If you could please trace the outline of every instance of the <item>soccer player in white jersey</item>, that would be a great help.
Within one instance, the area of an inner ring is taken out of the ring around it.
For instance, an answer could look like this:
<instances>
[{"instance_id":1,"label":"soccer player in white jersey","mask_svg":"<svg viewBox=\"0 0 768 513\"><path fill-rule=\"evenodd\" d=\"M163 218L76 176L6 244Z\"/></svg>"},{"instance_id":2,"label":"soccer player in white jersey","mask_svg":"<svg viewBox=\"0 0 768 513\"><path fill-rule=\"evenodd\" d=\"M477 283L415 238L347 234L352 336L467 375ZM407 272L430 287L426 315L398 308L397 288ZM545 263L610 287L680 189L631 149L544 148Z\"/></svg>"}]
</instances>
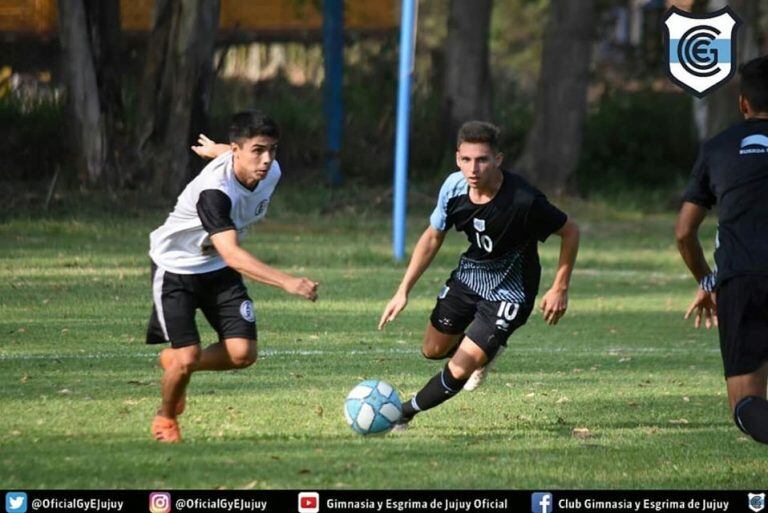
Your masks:
<instances>
[{"instance_id":1,"label":"soccer player in white jersey","mask_svg":"<svg viewBox=\"0 0 768 513\"><path fill-rule=\"evenodd\" d=\"M471 121L463 124L458 133L456 160L459 170L448 176L441 188L436 208L430 218L430 224L419 239L399 288L384 310L379 323L380 330L407 306L409 292L437 254L451 226L467 235L469 246L439 294L424 335L422 354L429 359L451 359L411 400L404 402L400 426L404 427L417 413L433 408L460 392L476 388L486 375L489 363L505 348L510 335L525 323L532 310L538 290L541 270L536 245L554 233L561 238L560 255L553 284L543 297L540 304L544 319L548 324L556 324L566 311L570 278L578 250L579 232L575 223L549 202L543 194L518 175L500 168L503 156L498 150L498 128L490 123Z\"/></svg>"},{"instance_id":2,"label":"soccer player in white jersey","mask_svg":"<svg viewBox=\"0 0 768 513\"><path fill-rule=\"evenodd\" d=\"M200 146L192 148L201 156L216 157L185 188L164 224L150 234L150 255L152 262L153 309L147 332L147 344L170 343L160 354L159 360L164 372L162 380L162 404L150 427L153 435L160 442L181 442L181 435L177 417L185 410L185 391L193 372L207 370L224 370L249 367L257 360L256 325L253 305L242 280L243 275L255 281L281 288L287 292L312 301L317 299L318 283L306 277L294 277L265 264L240 246L240 240L248 227L265 216L271 196L281 176L280 166L275 159L279 135L278 127L273 120L259 112L241 112L233 117L229 132L230 145L218 145L201 136ZM218 341L202 349L194 313L199 308L218 335Z\"/></svg>"}]
</instances>

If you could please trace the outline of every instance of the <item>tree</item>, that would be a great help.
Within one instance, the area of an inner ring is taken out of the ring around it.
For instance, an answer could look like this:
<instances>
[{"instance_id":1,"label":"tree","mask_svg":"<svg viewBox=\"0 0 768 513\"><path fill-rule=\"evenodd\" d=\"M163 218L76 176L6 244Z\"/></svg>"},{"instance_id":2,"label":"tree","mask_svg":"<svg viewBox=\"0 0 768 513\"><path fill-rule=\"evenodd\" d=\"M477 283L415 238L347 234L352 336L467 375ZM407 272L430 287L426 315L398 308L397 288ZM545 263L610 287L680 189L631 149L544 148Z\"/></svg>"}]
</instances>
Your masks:
<instances>
[{"instance_id":1,"label":"tree","mask_svg":"<svg viewBox=\"0 0 768 513\"><path fill-rule=\"evenodd\" d=\"M154 24L149 39L139 110L139 120L137 130L137 151L145 177L155 193L172 198L184 187L191 177L190 145L207 124L213 76L212 58L220 8L220 0L156 0Z\"/></svg>"},{"instance_id":2,"label":"tree","mask_svg":"<svg viewBox=\"0 0 768 513\"><path fill-rule=\"evenodd\" d=\"M587 102L586 95L591 57L594 17L594 0L551 0L548 21L545 29L542 62L535 102L535 119L522 155L516 167L544 190L556 194L564 193L570 186L570 179L577 165L581 149Z\"/></svg>"},{"instance_id":3,"label":"tree","mask_svg":"<svg viewBox=\"0 0 768 513\"><path fill-rule=\"evenodd\" d=\"M88 186L114 188L122 186L127 178L120 170L124 110L123 106L119 72L115 64L119 61L120 37L120 19L119 0L58 0L60 42L63 49L64 66L70 110L73 122L73 135L82 172L81 181Z\"/></svg>"},{"instance_id":4,"label":"tree","mask_svg":"<svg viewBox=\"0 0 768 513\"><path fill-rule=\"evenodd\" d=\"M489 40L490 22L493 0L451 0L447 26L447 40L444 101L448 129L450 138L454 138L459 127L463 122L474 119L489 120L491 113L491 95L489 61Z\"/></svg>"},{"instance_id":5,"label":"tree","mask_svg":"<svg viewBox=\"0 0 768 513\"><path fill-rule=\"evenodd\" d=\"M702 100L694 99L694 116L700 141L707 139L742 119L738 106L737 100L739 92L738 80L734 78ZM714 11L729 4L740 17L742 22L737 34L737 62L732 65L739 65L759 56L760 52L758 42L760 11L757 0L733 0L726 2L719 0L709 0L709 11Z\"/></svg>"}]
</instances>

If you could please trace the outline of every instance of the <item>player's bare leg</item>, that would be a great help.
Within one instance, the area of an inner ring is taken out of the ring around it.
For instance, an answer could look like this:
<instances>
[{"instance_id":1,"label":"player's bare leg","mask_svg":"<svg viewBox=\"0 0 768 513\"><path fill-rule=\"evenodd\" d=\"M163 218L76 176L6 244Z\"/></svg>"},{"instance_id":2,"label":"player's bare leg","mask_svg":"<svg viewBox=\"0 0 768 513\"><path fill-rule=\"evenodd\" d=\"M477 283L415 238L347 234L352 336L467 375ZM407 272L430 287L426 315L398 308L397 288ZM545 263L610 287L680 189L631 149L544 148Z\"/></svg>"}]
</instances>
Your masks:
<instances>
[{"instance_id":1,"label":"player's bare leg","mask_svg":"<svg viewBox=\"0 0 768 513\"><path fill-rule=\"evenodd\" d=\"M199 345L195 345L170 350L173 351L173 358L170 366L164 370L162 381L162 394L163 402L160 412L164 417L172 419L176 417L176 405L184 395L185 391L195 367L200 358L201 352Z\"/></svg>"},{"instance_id":2,"label":"player's bare leg","mask_svg":"<svg viewBox=\"0 0 768 513\"><path fill-rule=\"evenodd\" d=\"M464 337L456 353L448 363L448 367L454 377L461 380L465 380L469 378L473 372L482 367L488 362L488 357L483 349L468 337Z\"/></svg>"},{"instance_id":3,"label":"player's bare leg","mask_svg":"<svg viewBox=\"0 0 768 513\"><path fill-rule=\"evenodd\" d=\"M737 425L741 430L759 442L768 444L768 401L766 401L766 388L768 384L768 361L753 373L727 377L727 383L728 397L732 414Z\"/></svg>"},{"instance_id":4,"label":"player's bare leg","mask_svg":"<svg viewBox=\"0 0 768 513\"><path fill-rule=\"evenodd\" d=\"M216 371L243 368L249 367L257 361L257 344L255 340L243 338L230 338L210 345L203 350L198 361L193 368L193 372L204 370ZM159 362L164 371L174 364L178 350L167 348L160 352ZM185 397L183 393L175 408L176 416L181 415L185 409Z\"/></svg>"},{"instance_id":5,"label":"player's bare leg","mask_svg":"<svg viewBox=\"0 0 768 513\"><path fill-rule=\"evenodd\" d=\"M729 377L726 381L729 401L732 413L736 405L744 398L748 396L756 396L766 398L766 391L768 383L768 361L753 373Z\"/></svg>"},{"instance_id":6,"label":"player's bare leg","mask_svg":"<svg viewBox=\"0 0 768 513\"><path fill-rule=\"evenodd\" d=\"M181 442L181 437L179 427L176 420L177 412L177 406L183 398L192 373L196 364L199 360L201 353L199 345L194 345L171 350L172 354L169 364L164 370L161 386L162 394L162 405L152 424L152 433L157 440L164 442Z\"/></svg>"},{"instance_id":7,"label":"player's bare leg","mask_svg":"<svg viewBox=\"0 0 768 513\"><path fill-rule=\"evenodd\" d=\"M485 364L475 370L471 375L464 386L463 389L467 391L473 391L483 384L487 377L494 363L501 354L506 350L506 346L500 345L492 359L488 360Z\"/></svg>"},{"instance_id":8,"label":"player's bare leg","mask_svg":"<svg viewBox=\"0 0 768 513\"><path fill-rule=\"evenodd\" d=\"M254 364L257 360L258 354L256 341L251 339L243 338L229 338L210 345L203 350L201 356L193 371L218 371L245 368Z\"/></svg>"},{"instance_id":9,"label":"player's bare leg","mask_svg":"<svg viewBox=\"0 0 768 513\"><path fill-rule=\"evenodd\" d=\"M175 356L176 350L172 348L166 348L161 351L158 360L163 371L173 366L175 361ZM186 403L185 394L182 395L175 407L175 412L177 416L182 414L185 410Z\"/></svg>"},{"instance_id":10,"label":"player's bare leg","mask_svg":"<svg viewBox=\"0 0 768 513\"><path fill-rule=\"evenodd\" d=\"M452 351L457 347L463 336L462 334L446 334L439 331L428 320L424 336L422 347L422 353L426 359L442 359L450 356Z\"/></svg>"}]
</instances>

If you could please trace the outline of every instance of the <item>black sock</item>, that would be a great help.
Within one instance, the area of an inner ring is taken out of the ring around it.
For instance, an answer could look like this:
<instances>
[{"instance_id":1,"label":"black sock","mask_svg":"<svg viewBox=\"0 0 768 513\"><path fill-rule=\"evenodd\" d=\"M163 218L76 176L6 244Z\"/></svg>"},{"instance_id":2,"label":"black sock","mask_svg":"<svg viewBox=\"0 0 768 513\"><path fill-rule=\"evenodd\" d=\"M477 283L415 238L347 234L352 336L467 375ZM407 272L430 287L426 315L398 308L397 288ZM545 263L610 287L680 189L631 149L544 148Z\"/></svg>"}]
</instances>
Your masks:
<instances>
[{"instance_id":1,"label":"black sock","mask_svg":"<svg viewBox=\"0 0 768 513\"><path fill-rule=\"evenodd\" d=\"M441 371L428 381L426 385L409 401L404 404L402 409L404 418L409 419L413 417L416 413L430 409L435 407L454 396L462 389L468 379L457 379L451 373L447 364Z\"/></svg>"},{"instance_id":2,"label":"black sock","mask_svg":"<svg viewBox=\"0 0 768 513\"><path fill-rule=\"evenodd\" d=\"M768 400L756 396L748 396L741 400L736 406L734 410L734 420L738 427L745 433L749 435L755 440L761 443L768 444Z\"/></svg>"}]
</instances>

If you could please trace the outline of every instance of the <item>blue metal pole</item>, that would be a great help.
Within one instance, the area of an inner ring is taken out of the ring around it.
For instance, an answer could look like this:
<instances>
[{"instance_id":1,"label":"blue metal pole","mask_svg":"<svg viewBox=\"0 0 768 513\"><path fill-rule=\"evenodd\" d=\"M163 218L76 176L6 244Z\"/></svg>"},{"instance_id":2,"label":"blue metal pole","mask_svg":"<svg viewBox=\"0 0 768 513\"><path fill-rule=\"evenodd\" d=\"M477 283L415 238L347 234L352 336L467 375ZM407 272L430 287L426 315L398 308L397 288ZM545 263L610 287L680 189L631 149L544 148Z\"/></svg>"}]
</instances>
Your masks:
<instances>
[{"instance_id":1,"label":"blue metal pole","mask_svg":"<svg viewBox=\"0 0 768 513\"><path fill-rule=\"evenodd\" d=\"M393 206L393 252L395 260L399 262L403 260L405 254L407 191L408 145L410 113L410 98L415 46L415 39L416 0L402 0L399 70L396 135Z\"/></svg>"},{"instance_id":2,"label":"blue metal pole","mask_svg":"<svg viewBox=\"0 0 768 513\"><path fill-rule=\"evenodd\" d=\"M326 123L327 145L326 167L330 184L334 186L340 185L343 178L340 166L340 152L342 143L344 114L342 92L343 79L344 21L344 0L323 0L323 45L325 78L324 83L324 107Z\"/></svg>"}]
</instances>

